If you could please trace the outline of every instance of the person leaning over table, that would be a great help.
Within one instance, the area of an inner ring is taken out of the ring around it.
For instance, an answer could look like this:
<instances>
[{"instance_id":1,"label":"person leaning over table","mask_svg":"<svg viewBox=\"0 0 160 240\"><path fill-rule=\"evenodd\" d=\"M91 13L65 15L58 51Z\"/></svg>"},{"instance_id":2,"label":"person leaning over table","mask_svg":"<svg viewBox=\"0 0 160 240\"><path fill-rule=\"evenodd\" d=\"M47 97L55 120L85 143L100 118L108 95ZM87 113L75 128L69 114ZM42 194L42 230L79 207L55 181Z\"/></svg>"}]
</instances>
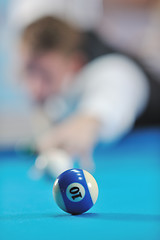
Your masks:
<instances>
[{"instance_id":1,"label":"person leaning over table","mask_svg":"<svg viewBox=\"0 0 160 240\"><path fill-rule=\"evenodd\" d=\"M36 20L27 26L23 31L21 35L20 44L21 66L23 74L24 83L32 99L45 110L52 122L52 127L37 140L36 144L39 151L42 152L53 147L65 149L72 157L79 157L82 165L86 165L91 163L91 157L94 146L100 140L109 142L116 141L126 135L132 129L139 118L148 110L150 95L150 80L142 67L133 60L126 56L117 52L104 44L94 33L88 32L81 32L70 24L52 16L47 16Z\"/></svg>"}]
</instances>

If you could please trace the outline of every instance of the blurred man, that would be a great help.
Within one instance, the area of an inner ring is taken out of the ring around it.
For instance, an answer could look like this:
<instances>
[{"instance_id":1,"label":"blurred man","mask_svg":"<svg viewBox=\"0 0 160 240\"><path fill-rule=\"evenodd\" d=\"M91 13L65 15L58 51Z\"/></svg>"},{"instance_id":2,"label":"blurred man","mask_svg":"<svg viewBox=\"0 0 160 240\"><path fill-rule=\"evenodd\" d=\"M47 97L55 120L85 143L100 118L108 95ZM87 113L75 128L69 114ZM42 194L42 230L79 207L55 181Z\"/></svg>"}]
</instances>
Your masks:
<instances>
[{"instance_id":1,"label":"blurred man","mask_svg":"<svg viewBox=\"0 0 160 240\"><path fill-rule=\"evenodd\" d=\"M32 23L23 30L20 47L21 51L23 74L25 85L34 101L46 108L48 100L52 102L49 108L49 113L52 119L53 125L51 129L37 141L37 147L42 152L54 147L64 149L72 155L81 158L82 162L90 162L91 153L96 142L100 140L104 140L109 142L115 141L123 136L133 127L136 120L144 110L148 101L149 92L147 78L143 72L131 59L115 53L101 43L97 37L90 33L84 33L80 32L71 25L53 17L44 17Z\"/></svg>"}]
</instances>

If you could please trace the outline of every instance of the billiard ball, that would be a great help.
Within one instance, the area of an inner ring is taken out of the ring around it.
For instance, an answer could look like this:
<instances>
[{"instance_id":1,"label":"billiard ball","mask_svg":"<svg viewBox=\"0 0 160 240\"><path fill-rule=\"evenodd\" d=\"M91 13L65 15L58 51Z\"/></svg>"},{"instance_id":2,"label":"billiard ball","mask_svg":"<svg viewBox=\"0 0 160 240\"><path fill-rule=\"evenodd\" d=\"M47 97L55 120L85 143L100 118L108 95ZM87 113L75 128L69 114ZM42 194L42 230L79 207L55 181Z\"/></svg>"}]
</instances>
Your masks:
<instances>
[{"instance_id":1,"label":"billiard ball","mask_svg":"<svg viewBox=\"0 0 160 240\"><path fill-rule=\"evenodd\" d=\"M59 175L55 181L53 187L53 196L55 201L60 208L66 212L67 212L74 215L79 214L81 214L89 210L95 203L97 199L98 195L98 186L95 179L94 178L90 173L86 171L81 169L74 168L66 171Z\"/></svg>"},{"instance_id":2,"label":"billiard ball","mask_svg":"<svg viewBox=\"0 0 160 240\"><path fill-rule=\"evenodd\" d=\"M59 149L52 149L38 156L35 162L35 166L37 170L43 171L50 175L50 176L55 178L60 174L66 170L67 170L73 167L73 161L69 155L63 150Z\"/></svg>"}]
</instances>

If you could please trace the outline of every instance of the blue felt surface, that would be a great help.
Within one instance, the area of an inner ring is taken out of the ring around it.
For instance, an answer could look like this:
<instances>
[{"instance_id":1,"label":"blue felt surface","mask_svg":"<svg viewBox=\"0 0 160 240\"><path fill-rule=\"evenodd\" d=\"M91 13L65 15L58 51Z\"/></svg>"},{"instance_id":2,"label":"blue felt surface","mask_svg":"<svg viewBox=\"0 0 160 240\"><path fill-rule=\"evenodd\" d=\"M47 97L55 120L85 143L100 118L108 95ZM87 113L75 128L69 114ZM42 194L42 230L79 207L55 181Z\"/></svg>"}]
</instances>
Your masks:
<instances>
[{"instance_id":1,"label":"blue felt surface","mask_svg":"<svg viewBox=\"0 0 160 240\"><path fill-rule=\"evenodd\" d=\"M96 204L88 213L78 216L72 216L61 211L53 201L52 192L53 182L45 177L38 181L34 181L30 179L27 173L34 160L26 156L13 154L5 151L0 153L0 240L21 239L25 240L32 239L94 239L108 239L114 240L118 239L127 240L160 240L160 139L160 130L156 129L146 129L135 131L115 146L108 146L104 144L99 145L95 151L94 156L97 168L94 175L98 183L100 192L98 200Z\"/></svg>"}]
</instances>

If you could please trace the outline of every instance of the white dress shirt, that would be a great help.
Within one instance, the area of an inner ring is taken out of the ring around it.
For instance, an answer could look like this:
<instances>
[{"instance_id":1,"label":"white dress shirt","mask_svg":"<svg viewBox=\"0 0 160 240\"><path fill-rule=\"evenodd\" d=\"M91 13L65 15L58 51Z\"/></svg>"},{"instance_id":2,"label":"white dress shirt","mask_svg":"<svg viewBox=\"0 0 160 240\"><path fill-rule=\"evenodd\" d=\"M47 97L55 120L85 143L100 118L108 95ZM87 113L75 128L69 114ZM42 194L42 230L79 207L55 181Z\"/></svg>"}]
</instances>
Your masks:
<instances>
[{"instance_id":1,"label":"white dress shirt","mask_svg":"<svg viewBox=\"0 0 160 240\"><path fill-rule=\"evenodd\" d=\"M96 117L101 122L100 139L107 141L114 141L128 133L133 126L137 118L144 110L147 104L149 97L149 89L148 82L145 75L137 65L133 61L126 57L118 54L110 54L98 58L86 65L78 75L73 84L72 83L61 97L55 98L46 104L46 110L50 116L54 121L59 121L75 113L81 113Z\"/></svg>"}]
</instances>

